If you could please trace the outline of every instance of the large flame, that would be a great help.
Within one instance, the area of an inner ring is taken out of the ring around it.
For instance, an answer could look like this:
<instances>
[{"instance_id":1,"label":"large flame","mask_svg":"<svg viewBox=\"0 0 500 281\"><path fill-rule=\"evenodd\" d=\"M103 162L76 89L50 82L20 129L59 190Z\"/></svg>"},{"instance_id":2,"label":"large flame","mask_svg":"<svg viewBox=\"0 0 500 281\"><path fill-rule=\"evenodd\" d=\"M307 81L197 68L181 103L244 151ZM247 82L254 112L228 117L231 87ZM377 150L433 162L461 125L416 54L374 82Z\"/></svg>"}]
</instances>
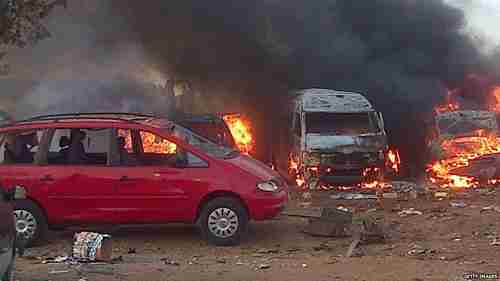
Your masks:
<instances>
[{"instance_id":1,"label":"large flame","mask_svg":"<svg viewBox=\"0 0 500 281\"><path fill-rule=\"evenodd\" d=\"M223 116L224 121L226 122L240 152L247 154L251 154L254 149L254 139L252 133L252 129L251 124L248 119L247 119L241 115L237 114L229 114Z\"/></svg>"},{"instance_id":2,"label":"large flame","mask_svg":"<svg viewBox=\"0 0 500 281\"><path fill-rule=\"evenodd\" d=\"M159 137L151 133L147 132L140 132L144 153L149 153L172 154L176 154L176 145L173 143ZM129 130L119 130L118 135L125 138L125 149L131 153L133 151L132 138Z\"/></svg>"},{"instance_id":3,"label":"large flame","mask_svg":"<svg viewBox=\"0 0 500 281\"><path fill-rule=\"evenodd\" d=\"M494 135L485 134L483 130L477 130L475 136L465 137L460 137L445 141L440 145L447 156L447 158L436 162L428 166L427 170L430 180L441 187L452 188L462 188L479 187L480 184L479 179L469 176L459 176L452 173L456 169L470 166L472 160L488 155L500 153L500 138Z\"/></svg>"}]
</instances>

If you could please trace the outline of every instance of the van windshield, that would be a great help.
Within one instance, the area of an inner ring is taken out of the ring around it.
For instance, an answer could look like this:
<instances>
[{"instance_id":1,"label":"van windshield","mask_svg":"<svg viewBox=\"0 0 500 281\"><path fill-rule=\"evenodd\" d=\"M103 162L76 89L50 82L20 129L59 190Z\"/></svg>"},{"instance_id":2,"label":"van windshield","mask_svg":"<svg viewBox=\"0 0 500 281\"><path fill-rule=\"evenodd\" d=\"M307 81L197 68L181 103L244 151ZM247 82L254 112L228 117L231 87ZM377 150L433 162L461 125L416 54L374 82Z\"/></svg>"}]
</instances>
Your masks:
<instances>
[{"instance_id":1,"label":"van windshield","mask_svg":"<svg viewBox=\"0 0 500 281\"><path fill-rule=\"evenodd\" d=\"M178 125L171 127L163 128L168 130L172 134L178 138L212 156L216 158L223 159L228 159L233 158L239 155L239 152L233 149L219 145L203 137L196 134L190 130L185 128Z\"/></svg>"},{"instance_id":2,"label":"van windshield","mask_svg":"<svg viewBox=\"0 0 500 281\"><path fill-rule=\"evenodd\" d=\"M378 133L381 131L378 124L378 118L376 112L346 113L318 112L307 112L305 117L306 125L306 133L317 134L348 135L358 135Z\"/></svg>"}]
</instances>

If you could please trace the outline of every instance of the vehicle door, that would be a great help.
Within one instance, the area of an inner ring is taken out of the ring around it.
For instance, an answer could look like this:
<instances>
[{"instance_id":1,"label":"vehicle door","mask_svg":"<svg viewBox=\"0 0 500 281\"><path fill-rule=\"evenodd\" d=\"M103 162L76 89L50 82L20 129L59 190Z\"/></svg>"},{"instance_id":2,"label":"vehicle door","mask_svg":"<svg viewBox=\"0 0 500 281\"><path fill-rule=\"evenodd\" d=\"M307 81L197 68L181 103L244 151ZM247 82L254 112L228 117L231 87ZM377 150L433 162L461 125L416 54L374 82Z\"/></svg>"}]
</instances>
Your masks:
<instances>
[{"instance_id":1,"label":"vehicle door","mask_svg":"<svg viewBox=\"0 0 500 281\"><path fill-rule=\"evenodd\" d=\"M211 176L208 170L208 163L191 153L180 148L175 141L164 138L152 132L133 130L124 132L120 130L119 135L132 136L126 143L133 143L132 148L126 144L130 164L121 163L121 167L114 167L121 179L118 183L116 196L119 201L121 212L130 222L147 223L174 222L186 222L192 219L195 207L201 195L208 187L207 181ZM181 161L183 156L187 161Z\"/></svg>"},{"instance_id":2,"label":"vehicle door","mask_svg":"<svg viewBox=\"0 0 500 281\"><path fill-rule=\"evenodd\" d=\"M41 171L41 154L43 154L42 144L47 136L47 131L40 129L35 129L31 130L23 130L6 133L0 136L0 180L2 185L6 187L11 187L18 186L22 187L27 191L27 195L41 203L46 203L46 196L43 192L45 184L45 180L44 175Z\"/></svg>"},{"instance_id":3,"label":"vehicle door","mask_svg":"<svg viewBox=\"0 0 500 281\"><path fill-rule=\"evenodd\" d=\"M112 130L107 128L61 128L54 130L47 156L47 165L44 169L42 175L45 180L45 187L48 194L48 201L47 210L52 214L57 214L59 223L73 224L90 223L94 224L116 222L113 201L114 203L115 183L118 179L110 170L109 159L110 142ZM70 139L69 146L66 140Z\"/></svg>"}]
</instances>

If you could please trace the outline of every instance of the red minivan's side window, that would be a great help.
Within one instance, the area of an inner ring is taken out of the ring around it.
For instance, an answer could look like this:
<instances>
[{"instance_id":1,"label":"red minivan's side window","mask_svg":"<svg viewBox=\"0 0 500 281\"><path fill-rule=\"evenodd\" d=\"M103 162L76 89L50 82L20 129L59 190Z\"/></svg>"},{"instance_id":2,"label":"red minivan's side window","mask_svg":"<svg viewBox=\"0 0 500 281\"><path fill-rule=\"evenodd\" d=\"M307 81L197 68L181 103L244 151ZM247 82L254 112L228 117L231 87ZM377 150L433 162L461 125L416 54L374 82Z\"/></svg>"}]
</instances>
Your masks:
<instances>
[{"instance_id":1,"label":"red minivan's side window","mask_svg":"<svg viewBox=\"0 0 500 281\"><path fill-rule=\"evenodd\" d=\"M111 129L103 128L81 129L77 128L65 129L55 129L49 148L48 155L48 164L55 164L64 165L68 164L77 165L100 165L105 166L108 164L111 133Z\"/></svg>"},{"instance_id":2,"label":"red minivan's side window","mask_svg":"<svg viewBox=\"0 0 500 281\"><path fill-rule=\"evenodd\" d=\"M174 143L150 132L141 131L140 136L143 154L143 165L166 165L178 168L201 168L208 167L208 163L191 153L180 148Z\"/></svg>"},{"instance_id":3,"label":"red minivan's side window","mask_svg":"<svg viewBox=\"0 0 500 281\"><path fill-rule=\"evenodd\" d=\"M0 163L5 164L35 164L36 155L39 150L41 141L45 130L29 130L27 131L19 131L3 134L0 138Z\"/></svg>"}]
</instances>

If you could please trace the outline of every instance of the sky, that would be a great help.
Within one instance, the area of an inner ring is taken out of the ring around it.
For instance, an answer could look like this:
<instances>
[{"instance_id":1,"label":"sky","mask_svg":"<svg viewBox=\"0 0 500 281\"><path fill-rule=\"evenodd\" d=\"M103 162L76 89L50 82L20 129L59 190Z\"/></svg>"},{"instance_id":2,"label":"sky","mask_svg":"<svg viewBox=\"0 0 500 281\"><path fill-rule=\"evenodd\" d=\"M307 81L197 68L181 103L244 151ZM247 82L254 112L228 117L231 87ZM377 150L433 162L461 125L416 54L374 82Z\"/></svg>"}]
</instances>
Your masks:
<instances>
[{"instance_id":1,"label":"sky","mask_svg":"<svg viewBox=\"0 0 500 281\"><path fill-rule=\"evenodd\" d=\"M462 9L466 15L467 25L467 30L485 39L485 51L489 51L494 48L500 45L500 33L498 27L500 27L500 0L444 0L448 3Z\"/></svg>"}]
</instances>

